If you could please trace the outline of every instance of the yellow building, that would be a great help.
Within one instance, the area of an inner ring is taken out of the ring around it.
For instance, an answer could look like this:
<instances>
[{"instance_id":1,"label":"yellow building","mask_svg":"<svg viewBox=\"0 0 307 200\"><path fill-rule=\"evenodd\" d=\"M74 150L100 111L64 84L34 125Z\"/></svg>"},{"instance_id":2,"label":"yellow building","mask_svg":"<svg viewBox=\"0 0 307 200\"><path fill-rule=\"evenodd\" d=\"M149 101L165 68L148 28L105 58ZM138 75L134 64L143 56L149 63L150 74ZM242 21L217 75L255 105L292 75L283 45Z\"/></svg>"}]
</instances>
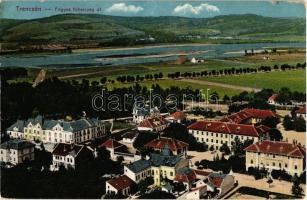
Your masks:
<instances>
[{"instance_id":1,"label":"yellow building","mask_svg":"<svg viewBox=\"0 0 307 200\"><path fill-rule=\"evenodd\" d=\"M146 179L148 177L153 177L155 186L160 186L163 179L173 180L180 169L185 168L189 166L189 161L181 156L177 155L172 155L168 145L165 145L160 154L152 154L145 160L139 160L132 163L124 167L124 174L132 180L137 183L138 183L142 180Z\"/></svg>"},{"instance_id":2,"label":"yellow building","mask_svg":"<svg viewBox=\"0 0 307 200\"><path fill-rule=\"evenodd\" d=\"M245 150L246 154L246 171L249 167L260 168L264 168L269 171L274 170L284 170L292 175L298 175L302 174L305 169L305 156L306 152L305 148L299 145L284 142L266 141L260 141L247 147Z\"/></svg>"}]
</instances>

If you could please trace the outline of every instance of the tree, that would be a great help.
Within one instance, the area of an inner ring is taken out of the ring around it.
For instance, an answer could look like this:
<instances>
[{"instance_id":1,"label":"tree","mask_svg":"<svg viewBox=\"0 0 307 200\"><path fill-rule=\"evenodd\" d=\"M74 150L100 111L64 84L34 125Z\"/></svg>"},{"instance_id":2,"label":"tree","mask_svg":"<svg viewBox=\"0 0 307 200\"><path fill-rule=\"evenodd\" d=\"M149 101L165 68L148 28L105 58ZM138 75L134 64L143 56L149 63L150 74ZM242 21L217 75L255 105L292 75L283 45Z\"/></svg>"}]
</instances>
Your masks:
<instances>
[{"instance_id":1,"label":"tree","mask_svg":"<svg viewBox=\"0 0 307 200\"><path fill-rule=\"evenodd\" d=\"M220 148L219 150L225 154L228 155L231 153L230 148L224 143Z\"/></svg>"},{"instance_id":2,"label":"tree","mask_svg":"<svg viewBox=\"0 0 307 200\"><path fill-rule=\"evenodd\" d=\"M173 191L179 193L185 190L186 189L185 185L181 182L174 182L173 185Z\"/></svg>"},{"instance_id":3,"label":"tree","mask_svg":"<svg viewBox=\"0 0 307 200\"><path fill-rule=\"evenodd\" d=\"M279 141L280 141L284 138L283 137L281 133L278 129L274 128L273 128L269 130L269 134L270 140Z\"/></svg>"},{"instance_id":4,"label":"tree","mask_svg":"<svg viewBox=\"0 0 307 200\"><path fill-rule=\"evenodd\" d=\"M276 128L277 124L281 121L277 118L273 117L267 117L269 118L265 118L262 122L262 124L271 128Z\"/></svg>"},{"instance_id":5,"label":"tree","mask_svg":"<svg viewBox=\"0 0 307 200\"><path fill-rule=\"evenodd\" d=\"M284 118L283 123L283 127L284 125L285 130L292 130L293 128L293 123L289 115L286 115Z\"/></svg>"},{"instance_id":6,"label":"tree","mask_svg":"<svg viewBox=\"0 0 307 200\"><path fill-rule=\"evenodd\" d=\"M295 197L301 197L303 193L303 190L301 186L300 187L300 182L298 177L297 176L296 174L293 178L292 193Z\"/></svg>"},{"instance_id":7,"label":"tree","mask_svg":"<svg viewBox=\"0 0 307 200\"><path fill-rule=\"evenodd\" d=\"M298 117L294 119L293 126L294 127L296 131L301 132L305 132L306 130L306 122L304 118L302 117Z\"/></svg>"}]
</instances>

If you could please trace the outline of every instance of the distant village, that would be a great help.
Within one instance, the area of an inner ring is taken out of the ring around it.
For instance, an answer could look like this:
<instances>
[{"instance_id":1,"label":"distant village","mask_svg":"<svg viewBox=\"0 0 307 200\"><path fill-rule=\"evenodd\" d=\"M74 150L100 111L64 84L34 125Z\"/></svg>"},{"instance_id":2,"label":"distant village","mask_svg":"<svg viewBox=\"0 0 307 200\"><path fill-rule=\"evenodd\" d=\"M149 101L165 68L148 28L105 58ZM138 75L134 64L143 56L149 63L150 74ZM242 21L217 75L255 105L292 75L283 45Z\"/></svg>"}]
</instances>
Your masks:
<instances>
[{"instance_id":1,"label":"distant village","mask_svg":"<svg viewBox=\"0 0 307 200\"><path fill-rule=\"evenodd\" d=\"M284 117L277 112L252 108L245 108L232 114L227 114L214 118L198 118L188 112L179 110L171 113L160 113L159 108L147 106L140 108L135 106L129 118L119 119L130 127L115 128L116 119L102 120L87 117L85 113L81 119L73 119L69 117L55 120L47 119L40 115L26 120L18 120L5 131L11 139L1 144L1 166L5 168L11 168L22 163L36 160L35 149L43 149L52 154L52 163L48 170L57 171L63 168L73 170L87 164L89 160L94 159L98 156L99 149L106 149L110 154L111 160L122 161L122 174L116 175L110 174L106 176L105 193L101 198L139 198L154 191L161 191L170 194L179 199L214 199L231 197L239 186L254 187L260 189L267 189L272 192L281 193L278 181L288 176L300 178L305 173L306 161L306 155L305 140L298 140L298 136L306 133L292 131L290 135L284 129ZM306 120L306 108L305 104L298 104L298 109L293 112L293 118L298 118ZM268 100L269 105L280 106L276 101L277 95L273 94ZM193 138L195 144L188 140L182 141L181 138ZM248 177L255 177L254 181L243 181ZM201 60L194 58L190 62L202 62ZM178 131L187 129L186 133ZM137 142L141 148L136 147ZM258 181L257 176L262 176ZM269 186L275 184L274 188Z\"/></svg>"}]
</instances>

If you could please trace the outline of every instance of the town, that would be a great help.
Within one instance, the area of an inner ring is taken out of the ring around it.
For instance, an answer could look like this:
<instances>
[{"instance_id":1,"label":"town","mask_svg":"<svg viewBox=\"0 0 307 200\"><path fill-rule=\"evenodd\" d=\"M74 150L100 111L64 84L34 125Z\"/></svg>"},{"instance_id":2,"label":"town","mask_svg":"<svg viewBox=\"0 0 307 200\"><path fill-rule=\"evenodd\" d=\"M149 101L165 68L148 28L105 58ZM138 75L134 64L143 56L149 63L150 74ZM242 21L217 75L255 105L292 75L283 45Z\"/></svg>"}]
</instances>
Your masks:
<instances>
[{"instance_id":1,"label":"town","mask_svg":"<svg viewBox=\"0 0 307 200\"><path fill-rule=\"evenodd\" d=\"M267 198L274 196L280 198L295 196L300 197L305 196L305 161L306 157L305 140L297 140L297 135L306 133L293 131L288 133L287 120L294 121L302 120L304 127L306 118L306 107L304 103L298 103L293 107L285 110L245 108L233 113L224 113L213 118L203 118L190 111L180 110L170 113L160 113L158 108L147 105L140 107L135 105L129 118L102 120L87 117L85 111L80 119L73 119L68 116L64 119L46 119L41 115L25 120L18 120L7 129L6 133L9 139L1 144L1 167L8 170L25 165L27 170L34 170L37 159L46 163L40 163L41 170L55 173L68 170L78 171L96 160L103 158L118 165L117 172L104 175L104 193L100 198L158 198L199 199L238 198L256 196ZM273 94L268 98L266 103L276 108L280 107L277 94ZM206 108L203 112L214 111L210 108ZM235 104L228 102L227 106Z\"/></svg>"}]
</instances>

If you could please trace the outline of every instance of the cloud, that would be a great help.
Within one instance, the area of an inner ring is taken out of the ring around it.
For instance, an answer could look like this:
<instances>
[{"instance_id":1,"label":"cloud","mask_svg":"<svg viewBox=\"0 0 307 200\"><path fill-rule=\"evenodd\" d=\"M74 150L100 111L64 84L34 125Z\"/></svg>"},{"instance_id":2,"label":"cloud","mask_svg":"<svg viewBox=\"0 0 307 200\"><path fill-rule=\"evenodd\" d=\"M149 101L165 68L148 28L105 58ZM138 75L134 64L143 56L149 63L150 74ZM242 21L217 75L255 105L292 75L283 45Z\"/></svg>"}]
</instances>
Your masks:
<instances>
[{"instance_id":1,"label":"cloud","mask_svg":"<svg viewBox=\"0 0 307 200\"><path fill-rule=\"evenodd\" d=\"M206 3L203 3L198 6L192 6L191 4L187 3L183 5L178 5L173 11L174 14L192 14L197 15L203 12L203 11L212 12L220 12L219 8L216 6L210 5Z\"/></svg>"},{"instance_id":2,"label":"cloud","mask_svg":"<svg viewBox=\"0 0 307 200\"><path fill-rule=\"evenodd\" d=\"M114 4L110 7L106 9L106 12L110 12L108 13L115 12L132 13L136 13L140 12L144 10L144 8L140 6L128 5L127 5L124 3L116 3Z\"/></svg>"}]
</instances>

